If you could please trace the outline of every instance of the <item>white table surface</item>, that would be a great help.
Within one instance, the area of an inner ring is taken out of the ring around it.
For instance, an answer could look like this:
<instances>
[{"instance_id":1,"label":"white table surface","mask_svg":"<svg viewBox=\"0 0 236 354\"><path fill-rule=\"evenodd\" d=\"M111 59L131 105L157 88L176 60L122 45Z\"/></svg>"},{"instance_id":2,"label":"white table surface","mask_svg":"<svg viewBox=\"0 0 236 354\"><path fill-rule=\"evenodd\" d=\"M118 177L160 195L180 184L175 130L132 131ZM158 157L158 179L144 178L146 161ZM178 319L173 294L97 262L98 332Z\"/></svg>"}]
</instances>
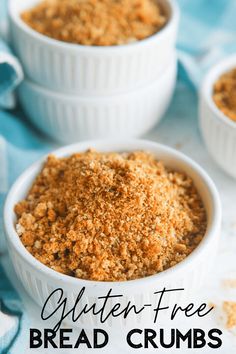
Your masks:
<instances>
[{"instance_id":1,"label":"white table surface","mask_svg":"<svg viewBox=\"0 0 236 354\"><path fill-rule=\"evenodd\" d=\"M220 245L214 268L208 276L205 286L196 296L196 300L200 302L214 303L220 306L209 315L205 321L204 326L211 328L217 327L224 331L222 348L215 350L205 348L201 350L187 350L186 353L199 353L210 354L214 352L222 354L231 354L236 353L236 334L225 329L224 321L221 317L220 305L226 300L232 300L236 301L236 289L226 289L222 284L223 280L231 278L236 279L236 181L224 174L216 165L209 155L205 148L199 132L197 114L196 96L191 90L184 87L179 87L178 93L175 97L169 110L167 115L160 124L143 138L159 142L176 148L185 153L196 161L207 171L214 181L220 193L223 210L223 221ZM39 327L40 323L39 318L40 311L36 305L27 296L18 282L12 268L10 267L8 258L6 255L3 263L6 271L14 284L20 291L32 318L32 327ZM105 350L96 350L96 353L126 353L131 352L122 347L119 334L112 341L112 345ZM58 351L34 350L34 352L46 354L47 353L69 353L70 351L56 350ZM149 353L149 350L132 350L131 353ZM202 323L198 321L197 323L191 322L191 327L201 327ZM83 354L92 352L92 350L78 350ZM33 353L29 350L24 350L24 353ZM185 354L184 350L179 350L178 353ZM172 349L164 352L175 353ZM153 352L162 353L160 349ZM28 341L28 332L26 335L26 341Z\"/></svg>"}]
</instances>

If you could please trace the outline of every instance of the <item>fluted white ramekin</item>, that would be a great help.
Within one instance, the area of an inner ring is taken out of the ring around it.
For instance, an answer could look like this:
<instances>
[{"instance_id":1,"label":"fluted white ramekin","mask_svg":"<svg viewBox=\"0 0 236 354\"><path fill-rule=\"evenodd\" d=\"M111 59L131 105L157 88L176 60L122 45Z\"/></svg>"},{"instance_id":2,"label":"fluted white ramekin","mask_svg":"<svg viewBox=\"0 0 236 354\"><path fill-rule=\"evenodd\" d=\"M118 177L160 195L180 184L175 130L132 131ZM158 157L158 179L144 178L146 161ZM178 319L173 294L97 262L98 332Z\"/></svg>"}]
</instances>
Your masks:
<instances>
[{"instance_id":1,"label":"fluted white ramekin","mask_svg":"<svg viewBox=\"0 0 236 354\"><path fill-rule=\"evenodd\" d=\"M88 139L109 138L118 138L137 137L143 134L149 130L160 120L169 104L174 89L176 78L176 57L173 57L165 72L156 80L151 85L125 93L108 96L72 96L53 92L36 85L29 81L25 80L19 89L19 97L23 107L29 118L40 130L59 142L70 143Z\"/></svg>"},{"instance_id":2,"label":"fluted white ramekin","mask_svg":"<svg viewBox=\"0 0 236 354\"><path fill-rule=\"evenodd\" d=\"M212 97L214 84L221 75L233 68L236 68L236 53L215 65L207 74L200 90L200 96L199 113L200 125L204 141L212 157L223 170L236 179L236 123L226 116L215 104Z\"/></svg>"},{"instance_id":3,"label":"fluted white ramekin","mask_svg":"<svg viewBox=\"0 0 236 354\"><path fill-rule=\"evenodd\" d=\"M125 305L130 301L138 308L145 304L157 305L158 297L153 293L164 289L172 289L185 288L185 291L169 292L164 299L165 306L174 306L175 302L180 303L190 296L195 296L197 289L201 286L214 259L221 229L221 208L218 193L213 182L200 166L183 154L171 148L152 142L141 140L88 141L64 147L54 152L57 157L64 157L76 152L82 152L91 147L103 152L112 151L129 151L142 150L154 153L158 159L163 161L166 166L183 171L192 178L201 196L207 212L207 228L205 236L197 248L183 261L171 268L158 274L140 279L121 282L105 282L82 280L61 274L47 267L35 259L25 248L15 230L16 217L14 211L14 205L25 197L32 183L42 167L44 158L33 165L22 174L11 188L6 200L4 210L4 222L7 242L11 260L18 276L28 293L41 307L49 295L57 288L63 289L68 301L68 309L72 308L78 294L82 287L86 288L82 303L91 305L95 302L98 306L101 301L97 297L106 295L111 288L112 294L123 295L118 301ZM129 317L125 320L120 317L111 320L103 324L104 327L113 329L130 325L134 328L138 324L152 323L154 311L148 308L143 312L136 316ZM96 316L88 315L85 320L84 316L76 324L85 328L102 327L101 323L97 322ZM49 302L50 312L56 309L56 298L54 302ZM108 313L114 305L115 300L108 302L107 307Z\"/></svg>"},{"instance_id":4,"label":"fluted white ramekin","mask_svg":"<svg viewBox=\"0 0 236 354\"><path fill-rule=\"evenodd\" d=\"M97 46L88 46L66 43L42 35L32 29L21 20L20 13L36 4L40 0L10 0L9 9L11 37L12 43L17 55L20 59L23 65L26 75L33 81L38 84L55 91L74 94L110 94L129 90L145 85L158 77L165 69L170 57L173 55L176 39L179 15L178 8L173 0L159 0L163 5L168 13L169 19L168 23L161 31L146 39L134 43L118 46L111 46L107 47Z\"/></svg>"}]
</instances>

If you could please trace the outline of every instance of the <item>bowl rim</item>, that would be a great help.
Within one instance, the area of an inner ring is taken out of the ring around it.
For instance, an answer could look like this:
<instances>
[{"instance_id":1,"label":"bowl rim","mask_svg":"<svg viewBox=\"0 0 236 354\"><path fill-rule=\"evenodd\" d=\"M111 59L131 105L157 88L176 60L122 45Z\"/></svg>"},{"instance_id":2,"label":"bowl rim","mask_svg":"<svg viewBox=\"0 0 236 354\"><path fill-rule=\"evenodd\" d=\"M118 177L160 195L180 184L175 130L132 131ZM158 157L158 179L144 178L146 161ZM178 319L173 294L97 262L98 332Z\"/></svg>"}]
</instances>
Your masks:
<instances>
[{"instance_id":1,"label":"bowl rim","mask_svg":"<svg viewBox=\"0 0 236 354\"><path fill-rule=\"evenodd\" d=\"M121 51L132 50L141 46L150 44L158 39L160 40L170 29L174 23L179 23L180 12L179 8L177 4L176 0L166 0L170 9L170 16L167 22L164 27L157 32L150 36L141 40L134 42L120 45L106 46L91 46L65 42L49 37L40 33L33 29L23 21L20 17L18 12L14 10L14 3L18 0L9 0L8 7L8 12L11 20L25 33L29 35L34 39L46 44L50 45L55 48L63 50L82 51L92 51L97 54L101 51L103 54L112 52L116 52L121 55Z\"/></svg>"},{"instance_id":2,"label":"bowl rim","mask_svg":"<svg viewBox=\"0 0 236 354\"><path fill-rule=\"evenodd\" d=\"M232 54L219 61L209 70L203 80L202 84L200 88L200 93L202 97L206 102L213 113L215 118L231 129L236 130L236 122L233 121L219 109L213 100L212 95L213 90L213 86L216 81L221 75L234 68L236 68L236 53Z\"/></svg>"},{"instance_id":3,"label":"bowl rim","mask_svg":"<svg viewBox=\"0 0 236 354\"><path fill-rule=\"evenodd\" d=\"M21 185L25 184L24 181L37 171L43 163L48 155L47 154L27 168L17 179L9 190L5 201L3 213L4 223L4 227L7 240L21 258L38 272L57 281L64 281L65 284L70 285L93 287L109 287L114 289L121 286L127 290L132 289L136 286L152 285L161 280L170 277L178 275L180 272L185 271L196 265L199 258L212 241L216 241L217 233L219 233L221 226L221 205L219 195L214 183L201 166L184 154L168 146L151 141L138 139L122 140L108 140L91 140L64 146L51 152L59 157L67 156L75 152L84 151L91 146L100 151L104 150L108 151L126 151L143 150L150 151L156 154L161 152L167 156L175 158L193 170L195 174L199 176L201 181L208 190L212 202L211 206L213 216L211 222L208 221L207 229L203 239L193 252L182 261L162 272L149 276L132 280L124 281L107 281L109 282L80 279L60 273L48 267L39 261L32 255L28 252L22 243L16 231L12 217L14 214L13 208L16 202L14 196Z\"/></svg>"}]
</instances>

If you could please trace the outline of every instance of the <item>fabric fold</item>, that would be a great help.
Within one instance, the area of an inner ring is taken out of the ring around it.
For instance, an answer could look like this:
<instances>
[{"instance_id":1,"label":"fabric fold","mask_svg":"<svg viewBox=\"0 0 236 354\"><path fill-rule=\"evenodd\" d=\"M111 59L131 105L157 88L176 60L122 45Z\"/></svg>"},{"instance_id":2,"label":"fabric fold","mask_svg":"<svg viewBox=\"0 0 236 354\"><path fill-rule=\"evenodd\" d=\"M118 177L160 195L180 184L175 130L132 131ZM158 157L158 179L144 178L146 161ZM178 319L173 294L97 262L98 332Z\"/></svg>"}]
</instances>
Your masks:
<instances>
[{"instance_id":1,"label":"fabric fold","mask_svg":"<svg viewBox=\"0 0 236 354\"><path fill-rule=\"evenodd\" d=\"M13 96L13 92L15 89L24 78L22 67L19 61L11 52L11 51L7 45L3 40L0 40L0 106L3 108L13 108L15 105L15 101Z\"/></svg>"}]
</instances>

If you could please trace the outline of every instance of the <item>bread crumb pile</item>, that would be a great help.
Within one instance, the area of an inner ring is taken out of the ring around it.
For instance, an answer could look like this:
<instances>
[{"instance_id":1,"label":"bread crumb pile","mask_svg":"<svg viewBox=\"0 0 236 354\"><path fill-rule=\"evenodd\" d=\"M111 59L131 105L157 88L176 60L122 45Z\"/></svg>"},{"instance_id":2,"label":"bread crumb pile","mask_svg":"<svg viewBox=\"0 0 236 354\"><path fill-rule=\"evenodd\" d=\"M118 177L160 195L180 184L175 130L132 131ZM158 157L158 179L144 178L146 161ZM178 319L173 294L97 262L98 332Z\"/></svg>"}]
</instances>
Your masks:
<instances>
[{"instance_id":1,"label":"bread crumb pile","mask_svg":"<svg viewBox=\"0 0 236 354\"><path fill-rule=\"evenodd\" d=\"M151 154L140 151L129 153L101 153L92 150L82 153L77 153L64 159L50 155L33 184L25 200L20 201L15 207L17 218L16 230L22 242L29 252L41 262L59 272L79 278L101 281L124 281L148 276L163 271L181 261L192 252L202 239L206 229L206 213L199 195L191 179L183 173L169 170Z\"/></svg>"},{"instance_id":2,"label":"bread crumb pile","mask_svg":"<svg viewBox=\"0 0 236 354\"><path fill-rule=\"evenodd\" d=\"M236 302L228 301L224 301L223 305L223 309L227 317L227 321L226 325L228 329L230 329L234 327L236 327Z\"/></svg>"},{"instance_id":3,"label":"bread crumb pile","mask_svg":"<svg viewBox=\"0 0 236 354\"><path fill-rule=\"evenodd\" d=\"M213 99L218 108L228 117L232 120L236 122L236 68L224 74L215 82L213 92Z\"/></svg>"},{"instance_id":4,"label":"bread crumb pile","mask_svg":"<svg viewBox=\"0 0 236 354\"><path fill-rule=\"evenodd\" d=\"M62 41L79 44L86 45L107 46L124 44L143 39L152 35L160 30L167 23L167 18L162 9L158 4L156 0L44 0L31 9L23 12L21 17L30 27L44 35Z\"/></svg>"}]
</instances>

